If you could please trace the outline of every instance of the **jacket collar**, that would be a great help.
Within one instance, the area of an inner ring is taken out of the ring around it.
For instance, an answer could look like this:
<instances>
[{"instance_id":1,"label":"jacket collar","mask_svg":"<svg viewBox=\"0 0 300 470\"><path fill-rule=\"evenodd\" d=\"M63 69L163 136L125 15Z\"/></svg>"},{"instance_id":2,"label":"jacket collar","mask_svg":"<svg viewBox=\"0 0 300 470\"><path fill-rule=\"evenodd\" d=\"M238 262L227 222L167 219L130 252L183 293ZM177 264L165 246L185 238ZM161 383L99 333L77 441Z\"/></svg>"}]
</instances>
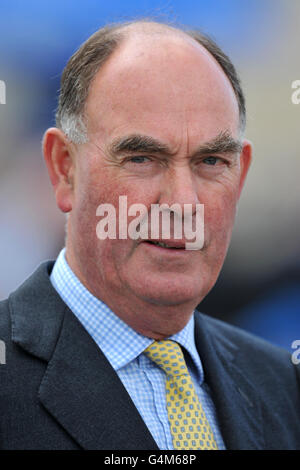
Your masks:
<instances>
[{"instance_id":1,"label":"jacket collar","mask_svg":"<svg viewBox=\"0 0 300 470\"><path fill-rule=\"evenodd\" d=\"M49 278L54 262L44 262L33 275L16 291L12 293L9 300L12 320L12 340L29 353L48 363L39 391L39 399L46 408L82 448L89 449L118 450L158 450L157 446L122 383L106 358L76 317L63 302L51 284ZM209 386L216 409L222 434L227 449L259 449L263 447L260 405L254 386L249 382L245 372L237 363L239 352L237 347L220 333L220 329L204 315L195 313L195 336L196 344L204 369L205 379Z\"/></svg>"}]
</instances>

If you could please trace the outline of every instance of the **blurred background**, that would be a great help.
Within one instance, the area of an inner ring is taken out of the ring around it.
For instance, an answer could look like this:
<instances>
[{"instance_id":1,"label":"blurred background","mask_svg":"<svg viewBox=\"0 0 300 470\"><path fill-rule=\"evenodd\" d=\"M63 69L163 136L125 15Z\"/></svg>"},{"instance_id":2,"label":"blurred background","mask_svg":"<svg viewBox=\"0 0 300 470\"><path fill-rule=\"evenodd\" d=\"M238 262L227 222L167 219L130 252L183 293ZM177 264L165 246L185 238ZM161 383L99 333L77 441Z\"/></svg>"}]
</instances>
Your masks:
<instances>
[{"instance_id":1,"label":"blurred background","mask_svg":"<svg viewBox=\"0 0 300 470\"><path fill-rule=\"evenodd\" d=\"M254 160L240 203L232 243L221 275L215 287L200 306L201 311L239 326L289 350L293 341L300 338L300 249L299 240L300 218L300 105L291 104L292 82L300 78L299 46L300 42L300 0L294 0L168 0L111 0L107 2L100 0L42 0L0 0L0 79L6 83L6 104L0 104L0 299L4 298L22 282L43 260L55 258L64 244L64 217L57 208L41 153L41 139L46 128L53 125L61 72L70 56L84 40L105 23L145 17L201 29L212 36L232 59L240 74L247 101L248 115L247 137L254 143Z\"/></svg>"}]
</instances>

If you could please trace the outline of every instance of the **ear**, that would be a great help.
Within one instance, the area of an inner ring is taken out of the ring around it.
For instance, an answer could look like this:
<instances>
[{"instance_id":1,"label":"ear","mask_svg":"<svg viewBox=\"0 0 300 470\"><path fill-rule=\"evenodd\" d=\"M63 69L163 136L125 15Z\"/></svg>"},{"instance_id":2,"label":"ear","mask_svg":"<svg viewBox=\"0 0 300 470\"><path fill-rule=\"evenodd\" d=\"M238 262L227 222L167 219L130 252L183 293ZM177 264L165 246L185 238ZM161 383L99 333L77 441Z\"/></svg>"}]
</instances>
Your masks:
<instances>
[{"instance_id":1,"label":"ear","mask_svg":"<svg viewBox=\"0 0 300 470\"><path fill-rule=\"evenodd\" d=\"M238 199L239 199L243 188L248 171L251 163L252 157L252 146L251 142L245 139L243 142L243 147L242 151L240 155L240 178L238 192Z\"/></svg>"},{"instance_id":2,"label":"ear","mask_svg":"<svg viewBox=\"0 0 300 470\"><path fill-rule=\"evenodd\" d=\"M74 155L71 154L71 144L64 133L59 128L49 128L44 135L42 144L43 152L48 171L55 193L57 206L59 207L62 212L69 212L72 210L74 187L74 180L75 162Z\"/></svg>"}]
</instances>

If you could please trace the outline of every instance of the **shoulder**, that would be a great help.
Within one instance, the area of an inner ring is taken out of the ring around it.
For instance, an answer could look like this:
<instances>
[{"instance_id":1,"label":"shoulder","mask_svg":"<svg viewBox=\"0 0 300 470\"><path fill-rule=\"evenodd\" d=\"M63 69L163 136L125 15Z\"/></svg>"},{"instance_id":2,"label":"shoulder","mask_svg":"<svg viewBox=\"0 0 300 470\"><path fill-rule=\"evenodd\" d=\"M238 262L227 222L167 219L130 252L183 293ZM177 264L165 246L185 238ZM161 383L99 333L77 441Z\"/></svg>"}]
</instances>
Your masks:
<instances>
[{"instance_id":1,"label":"shoulder","mask_svg":"<svg viewBox=\"0 0 300 470\"><path fill-rule=\"evenodd\" d=\"M295 376L299 382L300 387L300 367L293 364L292 359L292 353L238 327L229 324L225 322L208 316L196 311L196 325L200 328L204 326L210 339L215 348L220 350L220 344L224 346L227 350L231 350L231 352L234 357L234 363L238 365L241 369L248 371L248 375L255 377L258 382L262 384L271 379L275 383L278 381L295 386Z\"/></svg>"},{"instance_id":2,"label":"shoulder","mask_svg":"<svg viewBox=\"0 0 300 470\"><path fill-rule=\"evenodd\" d=\"M8 352L11 348L11 353L10 357L12 361L21 353L20 347L28 353L36 352L37 348L41 349L42 344L46 344L52 330L55 334L59 329L65 305L53 287L50 281L50 274L53 267L54 261L45 261L14 291L11 293L7 299L0 301L0 339L5 345Z\"/></svg>"},{"instance_id":3,"label":"shoulder","mask_svg":"<svg viewBox=\"0 0 300 470\"><path fill-rule=\"evenodd\" d=\"M261 351L260 352L280 357L288 352L284 349L274 345L260 337L246 331L238 327L204 314L197 311L195 316L200 316L205 324L208 332L216 338L221 337L225 338L233 342L234 345L238 348L246 348L249 350Z\"/></svg>"},{"instance_id":4,"label":"shoulder","mask_svg":"<svg viewBox=\"0 0 300 470\"><path fill-rule=\"evenodd\" d=\"M0 365L0 381L3 391L6 386L8 390L12 389L21 395L27 389L31 389L35 382L35 377L40 378L45 368L45 361L50 357L55 346L63 317L65 305L52 286L49 277L54 261L46 261L39 266L34 273L23 282L7 299L0 301L0 335L1 345L5 352L5 365Z\"/></svg>"}]
</instances>

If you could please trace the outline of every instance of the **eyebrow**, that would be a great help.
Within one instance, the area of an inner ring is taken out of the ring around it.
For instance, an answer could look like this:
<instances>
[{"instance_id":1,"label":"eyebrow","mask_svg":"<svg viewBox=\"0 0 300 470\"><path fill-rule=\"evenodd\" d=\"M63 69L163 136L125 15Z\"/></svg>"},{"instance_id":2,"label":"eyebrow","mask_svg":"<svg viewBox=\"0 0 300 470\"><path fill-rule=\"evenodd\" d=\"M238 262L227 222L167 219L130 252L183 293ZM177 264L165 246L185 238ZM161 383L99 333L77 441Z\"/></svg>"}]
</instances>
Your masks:
<instances>
[{"instance_id":1,"label":"eyebrow","mask_svg":"<svg viewBox=\"0 0 300 470\"><path fill-rule=\"evenodd\" d=\"M243 146L242 142L233 138L229 131L222 131L214 138L212 140L200 145L193 155L198 156L210 154L223 153L221 154L228 153L234 154L237 153L241 153Z\"/></svg>"},{"instance_id":2,"label":"eyebrow","mask_svg":"<svg viewBox=\"0 0 300 470\"><path fill-rule=\"evenodd\" d=\"M150 136L138 134L132 134L127 136L116 138L111 144L108 149L109 153L113 156L117 157L120 153L153 153L169 155L170 156L174 154L167 145ZM232 137L229 131L222 131L213 139L200 145L193 154L193 156L200 156L219 153L240 153L243 147L241 142Z\"/></svg>"},{"instance_id":3,"label":"eyebrow","mask_svg":"<svg viewBox=\"0 0 300 470\"><path fill-rule=\"evenodd\" d=\"M156 139L150 136L143 135L137 134L131 134L131 135L115 139L109 147L109 152L113 155L117 155L123 152L159 153L167 154L171 154L169 147L165 145Z\"/></svg>"}]
</instances>

